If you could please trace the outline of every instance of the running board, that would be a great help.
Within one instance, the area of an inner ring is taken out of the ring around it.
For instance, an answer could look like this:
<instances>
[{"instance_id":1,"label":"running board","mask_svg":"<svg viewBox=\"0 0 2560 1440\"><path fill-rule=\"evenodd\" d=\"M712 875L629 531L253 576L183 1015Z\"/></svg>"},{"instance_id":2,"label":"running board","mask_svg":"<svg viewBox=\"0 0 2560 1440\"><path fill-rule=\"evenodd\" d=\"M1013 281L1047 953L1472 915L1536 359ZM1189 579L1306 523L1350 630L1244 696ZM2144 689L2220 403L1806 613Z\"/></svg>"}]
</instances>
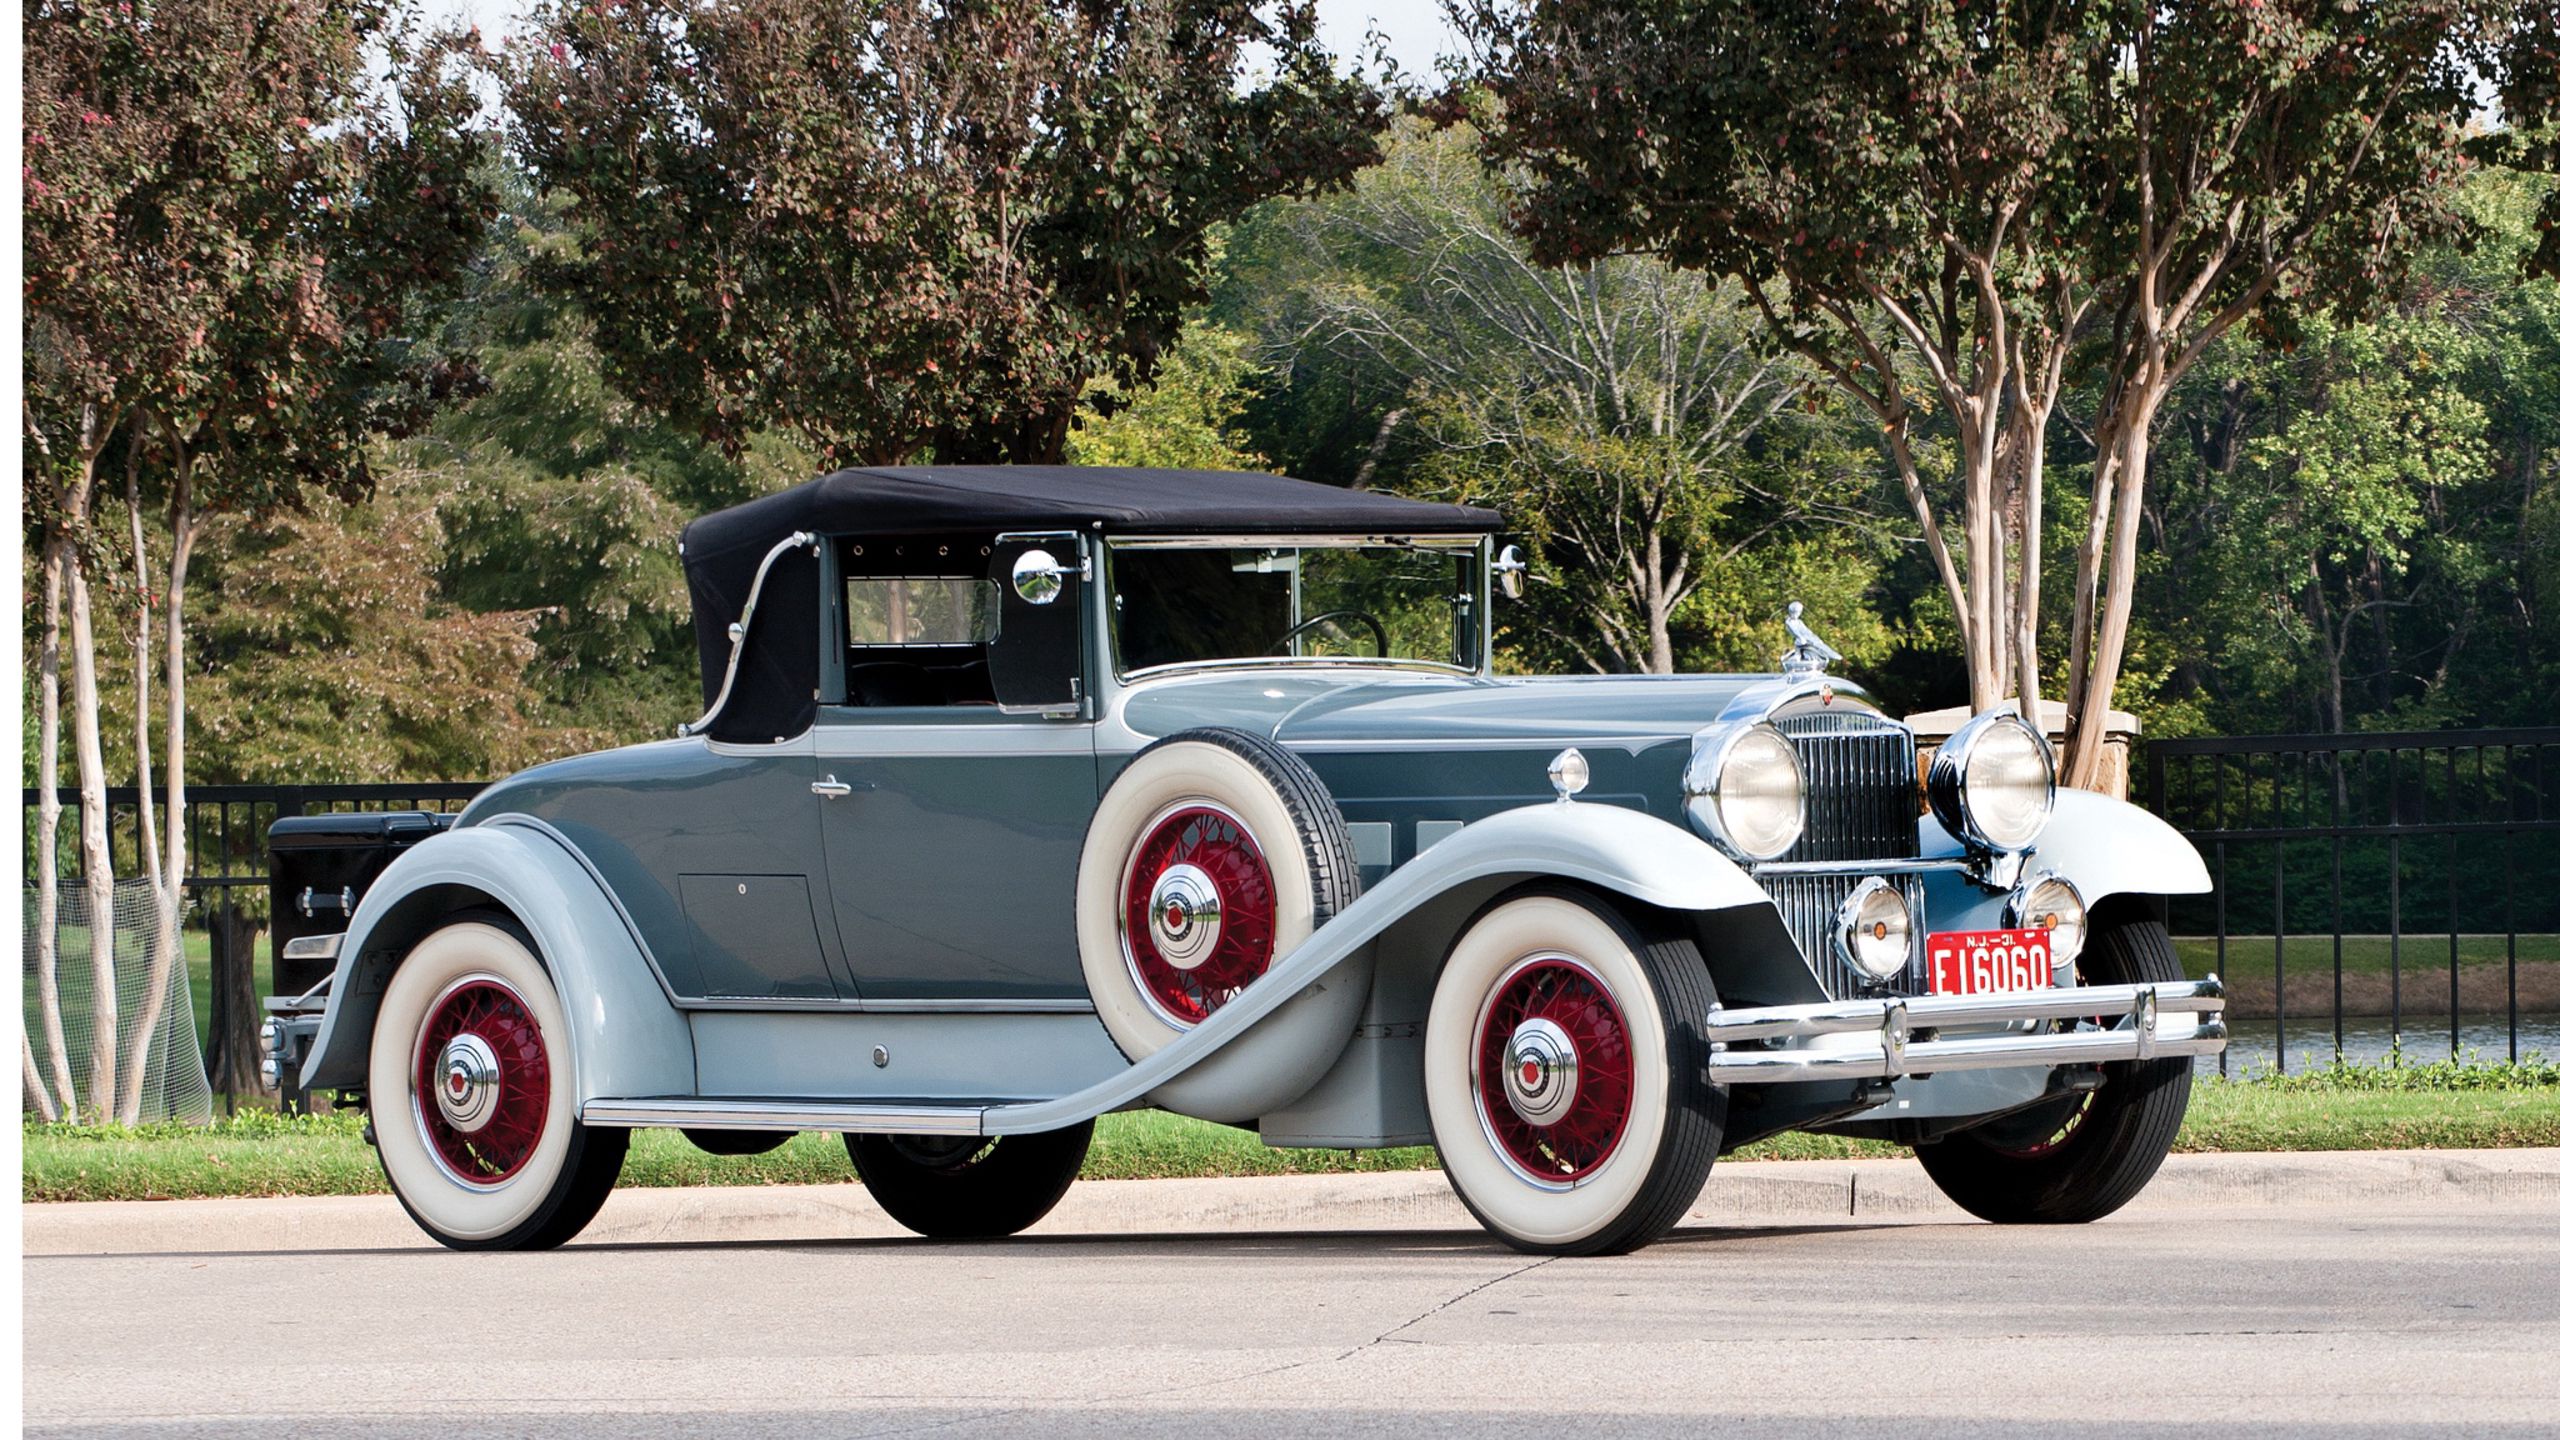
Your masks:
<instances>
[{"instance_id":1,"label":"running board","mask_svg":"<svg viewBox=\"0 0 2560 1440\"><path fill-rule=\"evenodd\" d=\"M854 1103L785 1099L667 1097L589 1100L579 1116L587 1125L618 1128L667 1127L690 1129L969 1136L982 1135L986 1103Z\"/></svg>"}]
</instances>

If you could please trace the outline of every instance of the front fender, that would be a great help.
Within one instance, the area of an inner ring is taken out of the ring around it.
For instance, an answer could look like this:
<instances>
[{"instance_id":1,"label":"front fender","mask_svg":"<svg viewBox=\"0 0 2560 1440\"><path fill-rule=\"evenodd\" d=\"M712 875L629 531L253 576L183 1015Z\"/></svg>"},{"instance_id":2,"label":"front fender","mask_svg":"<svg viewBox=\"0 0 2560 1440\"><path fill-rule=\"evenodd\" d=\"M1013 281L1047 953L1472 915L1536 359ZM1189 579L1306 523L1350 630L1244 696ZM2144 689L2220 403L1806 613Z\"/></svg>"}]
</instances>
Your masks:
<instances>
[{"instance_id":1,"label":"front fender","mask_svg":"<svg viewBox=\"0 0 2560 1440\"><path fill-rule=\"evenodd\" d=\"M2102 794L2067 788L2056 791L2054 812L2029 864L2029 869L2051 869L2072 881L2090 905L2111 894L2156 895L2210 893L2214 881L2196 849L2182 834L2150 812Z\"/></svg>"},{"instance_id":2,"label":"front fender","mask_svg":"<svg viewBox=\"0 0 2560 1440\"><path fill-rule=\"evenodd\" d=\"M662 990L634 932L600 880L557 831L530 817L502 816L420 842L392 862L364 895L350 921L330 990L331 998L301 1077L304 1088L365 1088L374 1018L390 975L413 945L454 911L485 906L504 909L526 929L557 989L570 1027L570 1061L579 1104L598 1097L692 1094L696 1084L690 1028Z\"/></svg>"},{"instance_id":3,"label":"front fender","mask_svg":"<svg viewBox=\"0 0 2560 1440\"><path fill-rule=\"evenodd\" d=\"M1201 1115L1260 1113L1258 1105L1288 1103L1269 1100L1275 1070L1297 1066L1315 1043L1329 1039L1337 1055L1343 1037L1296 1035L1283 1007L1368 955L1368 947L1399 920L1440 898L1506 879L1573 879L1669 910L1698 911L1767 904L1767 896L1738 865L1683 829L1631 809L1598 804L1544 804L1506 811L1468 825L1393 871L1208 1019L1106 1081L1059 1099L990 1107L982 1122L990 1135L1051 1130L1154 1096L1169 1107Z\"/></svg>"}]
</instances>

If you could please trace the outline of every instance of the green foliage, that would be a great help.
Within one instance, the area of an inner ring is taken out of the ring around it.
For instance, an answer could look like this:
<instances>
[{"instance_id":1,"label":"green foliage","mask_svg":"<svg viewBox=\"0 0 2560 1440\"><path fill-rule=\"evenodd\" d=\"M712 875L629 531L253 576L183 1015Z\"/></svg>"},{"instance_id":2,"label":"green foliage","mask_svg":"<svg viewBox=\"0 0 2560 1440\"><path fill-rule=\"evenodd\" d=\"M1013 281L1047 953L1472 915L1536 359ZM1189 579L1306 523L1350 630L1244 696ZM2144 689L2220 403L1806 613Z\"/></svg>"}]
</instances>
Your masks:
<instances>
[{"instance_id":1,"label":"green foliage","mask_svg":"<svg viewBox=\"0 0 2560 1440\"><path fill-rule=\"evenodd\" d=\"M2243 338L2196 368L2168 401L2150 505L2156 547L2144 570L2148 615L2134 627L2135 649L2163 657L2157 692L2144 706L2152 733L2543 722L2560 672L2560 643L2541 613L2552 593L2549 496L2560 470L2560 284L2519 275L2544 183L2493 170L2469 183L2461 201L2478 241L2422 255L2408 296L2358 328L2312 316L2289 347Z\"/></svg>"},{"instance_id":2,"label":"green foliage","mask_svg":"<svg viewBox=\"0 0 2560 1440\"><path fill-rule=\"evenodd\" d=\"M644 404L733 449L758 427L797 430L829 461L1056 459L1075 406L1097 375L1133 387L1149 378L1204 284L1209 229L1266 196L1322 191L1373 157L1381 101L1365 82L1338 74L1303 0L1264 10L1238 0L1094 7L1025 0L950 5L936 0L642 0L604 10L556 1L536 6L506 70L517 147L539 184L570 199L580 246L537 267L546 282L583 301L612 381Z\"/></svg>"},{"instance_id":3,"label":"green foliage","mask_svg":"<svg viewBox=\"0 0 2560 1440\"><path fill-rule=\"evenodd\" d=\"M1348 194L1267 208L1243 227L1232 246L1226 310L1254 329L1284 372L1296 414L1348 404L1362 423L1328 427L1368 452L1345 480L1500 507L1535 552L1533 598L1498 615L1513 659L1538 669L1666 671L1684 664L1766 668L1781 648L1776 617L1796 587L1862 657L1881 648L1882 632L1860 603L1881 555L1867 503L1876 492L1868 454L1844 444L1828 420L1788 407L1802 382L1795 365L1757 352L1753 317L1710 279L1646 260L1614 259L1569 272L1540 271L1505 226L1505 195L1474 160L1472 135L1406 123L1392 132L1386 159Z\"/></svg>"},{"instance_id":4,"label":"green foliage","mask_svg":"<svg viewBox=\"0 0 2560 1440\"><path fill-rule=\"evenodd\" d=\"M209 534L207 588L220 598L204 607L190 699L199 775L268 783L486 778L583 745L586 736L547 726L527 673L536 655L530 613L468 610L442 597L435 579L446 552L437 485L412 471L386 470L371 503L325 500L261 520L225 518Z\"/></svg>"},{"instance_id":5,"label":"green foliage","mask_svg":"<svg viewBox=\"0 0 2560 1440\"><path fill-rule=\"evenodd\" d=\"M577 243L554 202L528 194L519 175L499 179L512 202L443 343L448 351L473 355L487 388L400 450L438 492L435 509L447 540L433 570L443 598L470 612L518 612L530 618L536 657L529 679L542 700L591 735L617 741L659 737L698 708L696 646L676 542L694 516L809 478L816 461L786 436L753 433L734 458L627 399L608 382L587 315L574 301L538 290L532 273L548 260L576 254Z\"/></svg>"},{"instance_id":6,"label":"green foliage","mask_svg":"<svg viewBox=\"0 0 2560 1440\"><path fill-rule=\"evenodd\" d=\"M1265 372L1250 353L1248 337L1215 322L1193 321L1150 382L1131 394L1117 379L1106 376L1093 381L1065 443L1064 459L1073 464L1216 470L1261 470L1269 465L1238 429L1240 421Z\"/></svg>"},{"instance_id":7,"label":"green foliage","mask_svg":"<svg viewBox=\"0 0 2560 1440\"><path fill-rule=\"evenodd\" d=\"M2474 1050L2458 1060L2412 1062L2395 1053L2380 1064L2344 1063L2283 1073L2248 1073L2233 1077L2277 1093L2312 1094L2375 1092L2527 1092L2560 1089L2560 1063L2530 1053L2517 1061L2493 1060Z\"/></svg>"}]
</instances>

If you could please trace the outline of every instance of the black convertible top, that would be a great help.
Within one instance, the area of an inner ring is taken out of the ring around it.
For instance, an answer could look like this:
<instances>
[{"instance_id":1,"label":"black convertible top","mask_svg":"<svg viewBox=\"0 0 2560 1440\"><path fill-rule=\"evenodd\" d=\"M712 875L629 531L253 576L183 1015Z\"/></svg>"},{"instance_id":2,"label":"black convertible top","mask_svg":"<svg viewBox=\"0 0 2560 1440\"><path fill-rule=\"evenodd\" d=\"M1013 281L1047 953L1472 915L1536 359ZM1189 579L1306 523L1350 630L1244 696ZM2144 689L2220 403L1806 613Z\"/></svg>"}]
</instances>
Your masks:
<instances>
[{"instance_id":1,"label":"black convertible top","mask_svg":"<svg viewBox=\"0 0 2560 1440\"><path fill-rule=\"evenodd\" d=\"M697 519L683 531L682 552L694 610L706 705L717 692L730 655L727 628L739 616L765 554L791 534L878 536L1063 529L1120 535L1482 535L1499 530L1502 516L1488 509L1425 502L1260 473L1069 466L926 466L846 469ZM817 613L816 566L806 551L794 551L772 568L730 705L710 731L718 739L771 740L805 727L816 662L806 643ZM797 637L788 647L770 644L775 634Z\"/></svg>"}]
</instances>

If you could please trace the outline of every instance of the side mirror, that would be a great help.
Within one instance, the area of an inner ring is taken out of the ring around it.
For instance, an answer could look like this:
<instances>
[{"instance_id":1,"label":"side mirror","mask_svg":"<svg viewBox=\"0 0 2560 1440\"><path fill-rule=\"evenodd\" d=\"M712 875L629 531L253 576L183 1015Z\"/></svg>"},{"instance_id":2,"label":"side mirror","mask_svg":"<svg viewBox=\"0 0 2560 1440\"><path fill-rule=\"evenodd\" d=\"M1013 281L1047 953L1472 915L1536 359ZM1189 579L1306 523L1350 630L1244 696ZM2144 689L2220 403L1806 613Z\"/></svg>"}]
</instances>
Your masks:
<instances>
[{"instance_id":1,"label":"side mirror","mask_svg":"<svg viewBox=\"0 0 2560 1440\"><path fill-rule=\"evenodd\" d=\"M1055 601L1062 591L1066 572L1053 555L1044 550L1032 549L1021 554L1013 565L1011 579L1016 594L1027 603L1037 606L1045 606Z\"/></svg>"},{"instance_id":2,"label":"side mirror","mask_svg":"<svg viewBox=\"0 0 2560 1440\"><path fill-rule=\"evenodd\" d=\"M1522 596L1525 590L1526 563L1517 544L1506 544L1490 567L1504 597L1516 600Z\"/></svg>"}]
</instances>

